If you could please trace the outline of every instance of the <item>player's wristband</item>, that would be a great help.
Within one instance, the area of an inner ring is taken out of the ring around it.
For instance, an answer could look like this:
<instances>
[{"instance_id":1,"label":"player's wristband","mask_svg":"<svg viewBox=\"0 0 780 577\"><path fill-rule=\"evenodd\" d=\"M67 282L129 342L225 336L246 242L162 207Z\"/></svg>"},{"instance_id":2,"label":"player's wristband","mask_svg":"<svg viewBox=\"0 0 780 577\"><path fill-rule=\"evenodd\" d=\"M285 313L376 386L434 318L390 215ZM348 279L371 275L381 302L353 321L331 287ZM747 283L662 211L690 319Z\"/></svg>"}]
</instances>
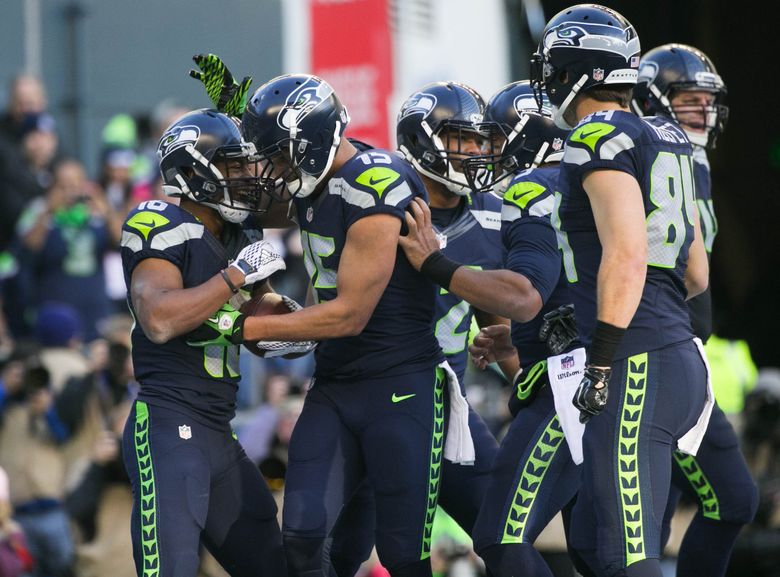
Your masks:
<instances>
[{"instance_id":1,"label":"player's wristband","mask_svg":"<svg viewBox=\"0 0 780 577\"><path fill-rule=\"evenodd\" d=\"M239 290L233 283L229 277L226 269L221 269L220 273L225 282L232 292L234 294L238 294Z\"/></svg>"},{"instance_id":2,"label":"player's wristband","mask_svg":"<svg viewBox=\"0 0 780 577\"><path fill-rule=\"evenodd\" d=\"M598 320L597 322L588 356L588 364L598 367L610 367L613 361L614 355L627 329L618 327Z\"/></svg>"},{"instance_id":3,"label":"player's wristband","mask_svg":"<svg viewBox=\"0 0 780 577\"><path fill-rule=\"evenodd\" d=\"M455 271L462 265L448 258L439 250L433 253L427 257L420 268L420 272L443 288L449 290L449 286Z\"/></svg>"}]
</instances>

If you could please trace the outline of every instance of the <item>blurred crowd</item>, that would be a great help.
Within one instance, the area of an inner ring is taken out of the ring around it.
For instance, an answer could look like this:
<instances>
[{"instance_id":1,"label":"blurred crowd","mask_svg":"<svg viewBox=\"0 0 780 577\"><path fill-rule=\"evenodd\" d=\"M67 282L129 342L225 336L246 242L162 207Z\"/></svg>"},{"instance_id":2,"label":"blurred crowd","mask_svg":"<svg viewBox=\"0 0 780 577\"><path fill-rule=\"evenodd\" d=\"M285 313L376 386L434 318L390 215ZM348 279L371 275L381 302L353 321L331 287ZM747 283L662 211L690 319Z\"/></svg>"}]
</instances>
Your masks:
<instances>
[{"instance_id":1,"label":"blurred crowd","mask_svg":"<svg viewBox=\"0 0 780 577\"><path fill-rule=\"evenodd\" d=\"M44 85L32 76L19 76L10 85L0 123L0 577L134 576L129 525L132 502L129 482L122 464L119 441L136 389L130 352L129 330L132 324L125 301L126 292L118 250L122 222L129 209L144 200L163 198L155 156L157 140L167 126L185 110L170 101L162 102L142 119L118 114L103 129L98 173L90 176L83 163L61 150L57 126L48 108ZM717 397L742 434L743 447L761 491L761 505L755 522L745 530L734 553L731 574L761 577L780 574L780 369L756 370L745 343L712 338L707 345ZM243 376L234 428L249 457L257 464L281 504L290 436L300 411L313 367L312 355L291 361L261 358L241 355ZM436 575L481 576L483 570L465 534L443 513L436 518L432 559ZM497 371L468 368L466 383L470 402L498 437L508 422L507 389ZM286 257L287 270L274 276L274 289L304 302L307 282L297 230L266 232ZM554 523L538 542L557 577L572 575L560 526ZM225 575L218 565L204 553L203 575ZM378 577L386 574L374 559L365 564L360 574ZM677 521L686 522L684 507Z\"/></svg>"}]
</instances>

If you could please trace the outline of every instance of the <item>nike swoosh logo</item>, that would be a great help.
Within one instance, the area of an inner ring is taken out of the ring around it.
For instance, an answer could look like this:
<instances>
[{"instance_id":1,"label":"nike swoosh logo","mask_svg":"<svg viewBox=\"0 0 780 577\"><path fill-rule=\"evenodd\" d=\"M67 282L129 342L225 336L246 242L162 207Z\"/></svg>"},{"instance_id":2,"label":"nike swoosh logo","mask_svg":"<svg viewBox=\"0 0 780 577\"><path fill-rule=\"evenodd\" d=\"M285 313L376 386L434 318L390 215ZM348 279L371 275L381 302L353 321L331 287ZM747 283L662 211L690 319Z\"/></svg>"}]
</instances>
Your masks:
<instances>
[{"instance_id":1,"label":"nike swoosh logo","mask_svg":"<svg viewBox=\"0 0 780 577\"><path fill-rule=\"evenodd\" d=\"M372 177L369 178L369 183L372 187L373 186L380 183L390 179L393 176L387 176L389 177L384 177L376 180Z\"/></svg>"},{"instance_id":2,"label":"nike swoosh logo","mask_svg":"<svg viewBox=\"0 0 780 577\"><path fill-rule=\"evenodd\" d=\"M391 399L393 403L397 403L406 400L415 396L417 394L398 395L394 392L391 398Z\"/></svg>"},{"instance_id":3,"label":"nike swoosh logo","mask_svg":"<svg viewBox=\"0 0 780 577\"><path fill-rule=\"evenodd\" d=\"M149 228L153 228L157 226L157 223L153 221L151 222L146 222L136 221L136 225L144 226Z\"/></svg>"},{"instance_id":4,"label":"nike swoosh logo","mask_svg":"<svg viewBox=\"0 0 780 577\"><path fill-rule=\"evenodd\" d=\"M583 140L601 131L597 129L586 133L581 133L578 138L582 140Z\"/></svg>"}]
</instances>

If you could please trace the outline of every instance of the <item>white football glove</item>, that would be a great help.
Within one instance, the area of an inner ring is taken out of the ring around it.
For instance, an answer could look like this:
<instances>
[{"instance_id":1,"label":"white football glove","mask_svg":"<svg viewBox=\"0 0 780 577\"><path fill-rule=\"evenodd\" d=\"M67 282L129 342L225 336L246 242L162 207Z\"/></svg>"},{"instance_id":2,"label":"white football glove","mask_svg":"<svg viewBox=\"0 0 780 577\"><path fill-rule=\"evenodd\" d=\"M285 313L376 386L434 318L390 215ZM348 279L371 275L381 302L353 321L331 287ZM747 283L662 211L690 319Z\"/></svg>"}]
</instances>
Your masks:
<instances>
[{"instance_id":1,"label":"white football glove","mask_svg":"<svg viewBox=\"0 0 780 577\"><path fill-rule=\"evenodd\" d=\"M245 278L242 286L251 285L259 281L263 281L272 275L273 273L286 268L286 264L280 254L275 250L273 245L268 241L262 240L253 243L243 248L237 256L230 266L237 268L244 273Z\"/></svg>"},{"instance_id":2,"label":"white football glove","mask_svg":"<svg viewBox=\"0 0 780 577\"><path fill-rule=\"evenodd\" d=\"M303 341L299 342L285 341L259 341L251 344L262 351L264 358L269 358L283 356L290 354L305 354L315 349L318 344L318 341ZM244 343L248 345L249 343Z\"/></svg>"}]
</instances>

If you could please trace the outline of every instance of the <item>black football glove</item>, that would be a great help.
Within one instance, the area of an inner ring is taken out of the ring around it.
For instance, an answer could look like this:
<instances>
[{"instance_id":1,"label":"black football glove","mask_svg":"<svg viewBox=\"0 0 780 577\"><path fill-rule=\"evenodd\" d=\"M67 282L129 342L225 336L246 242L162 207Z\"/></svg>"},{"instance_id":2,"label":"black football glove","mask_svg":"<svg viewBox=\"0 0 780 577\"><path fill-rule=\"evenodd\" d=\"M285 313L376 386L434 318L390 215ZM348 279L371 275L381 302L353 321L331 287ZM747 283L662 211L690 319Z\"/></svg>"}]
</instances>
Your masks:
<instances>
[{"instance_id":1,"label":"black football glove","mask_svg":"<svg viewBox=\"0 0 780 577\"><path fill-rule=\"evenodd\" d=\"M226 347L243 343L243 329L246 316L227 303L226 303L200 326L185 336L188 346L200 347L213 346L221 346Z\"/></svg>"},{"instance_id":2,"label":"black football glove","mask_svg":"<svg viewBox=\"0 0 780 577\"><path fill-rule=\"evenodd\" d=\"M565 304L552 311L549 312L543 316L543 323L539 332L539 338L547 343L548 348L552 355L558 355L565 351L569 345L578 335L575 319L574 308L574 304Z\"/></svg>"},{"instance_id":3,"label":"black football glove","mask_svg":"<svg viewBox=\"0 0 780 577\"><path fill-rule=\"evenodd\" d=\"M192 57L194 61L201 70L189 70L190 76L202 82L210 99L217 110L226 114L240 117L246 108L247 96L252 77L248 76L244 77L240 84L236 82L229 70L219 57L213 54L204 55L199 54Z\"/></svg>"},{"instance_id":4,"label":"black football glove","mask_svg":"<svg viewBox=\"0 0 780 577\"><path fill-rule=\"evenodd\" d=\"M586 364L582 379L572 400L573 405L580 410L580 422L585 423L590 417L598 414L604 409L607 403L608 395L608 384L611 374L611 368L607 367L596 367Z\"/></svg>"}]
</instances>

